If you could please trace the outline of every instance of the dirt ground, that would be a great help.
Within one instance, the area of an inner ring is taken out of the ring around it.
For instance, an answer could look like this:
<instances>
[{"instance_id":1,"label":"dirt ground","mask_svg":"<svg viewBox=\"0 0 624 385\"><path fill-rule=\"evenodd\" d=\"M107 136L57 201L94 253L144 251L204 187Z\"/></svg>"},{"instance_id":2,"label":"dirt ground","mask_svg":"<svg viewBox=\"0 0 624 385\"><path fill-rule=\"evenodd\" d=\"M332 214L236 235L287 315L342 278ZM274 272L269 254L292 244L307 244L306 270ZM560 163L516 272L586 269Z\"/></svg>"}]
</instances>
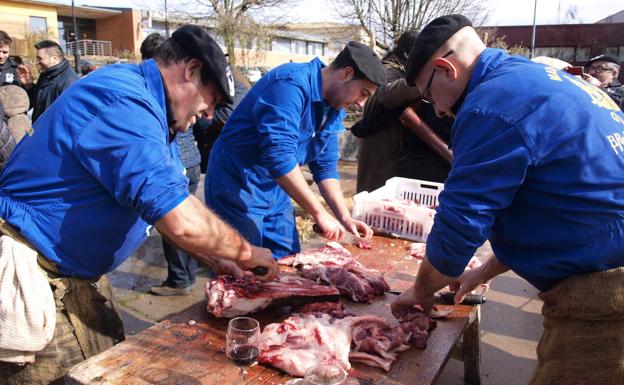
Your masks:
<instances>
[{"instance_id":1,"label":"dirt ground","mask_svg":"<svg viewBox=\"0 0 624 385\"><path fill-rule=\"evenodd\" d=\"M488 302L482 306L481 331L481 349L482 385L515 385L526 384L536 363L535 349L542 331L541 302L537 297L537 290L513 273L509 272L493 280L491 288L487 294ZM159 285L166 277L166 265L163 254L160 235L154 230L146 243L130 258L116 270L109 274L121 309L127 335L135 334L172 314L176 313L204 298L203 288L208 278L207 270L199 268L197 283L189 297L158 297L147 293L150 286ZM463 384L463 364L451 358L438 381L438 385ZM340 166L341 179L345 196L352 196L355 192L356 163L343 162ZM203 178L196 196L203 200Z\"/></svg>"}]
</instances>

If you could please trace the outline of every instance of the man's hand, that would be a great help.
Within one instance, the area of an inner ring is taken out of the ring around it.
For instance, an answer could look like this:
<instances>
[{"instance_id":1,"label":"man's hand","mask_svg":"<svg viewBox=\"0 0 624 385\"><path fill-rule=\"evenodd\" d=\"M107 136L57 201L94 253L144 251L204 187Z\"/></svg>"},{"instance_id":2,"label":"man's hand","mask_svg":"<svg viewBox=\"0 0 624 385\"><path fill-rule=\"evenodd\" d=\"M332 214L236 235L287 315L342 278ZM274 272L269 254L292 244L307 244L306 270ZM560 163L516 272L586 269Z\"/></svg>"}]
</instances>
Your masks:
<instances>
[{"instance_id":1,"label":"man's hand","mask_svg":"<svg viewBox=\"0 0 624 385\"><path fill-rule=\"evenodd\" d=\"M255 276L260 280L266 282L274 279L278 272L278 266L270 250L268 249L252 246L252 255L250 259L244 260L239 260L237 263L240 268L244 270L251 270L258 267L263 267L267 269L267 274L260 276Z\"/></svg>"},{"instance_id":2,"label":"man's hand","mask_svg":"<svg viewBox=\"0 0 624 385\"><path fill-rule=\"evenodd\" d=\"M453 284L449 285L451 291L455 292L454 303L457 304L461 303L464 299L464 297L478 287L487 283L487 279L485 275L485 271L483 265L473 269L469 269L464 272Z\"/></svg>"},{"instance_id":3,"label":"man's hand","mask_svg":"<svg viewBox=\"0 0 624 385\"><path fill-rule=\"evenodd\" d=\"M365 222L352 218L350 215L348 218L344 219L342 223L346 230L358 236L368 239L372 238L373 234L373 230Z\"/></svg>"},{"instance_id":4,"label":"man's hand","mask_svg":"<svg viewBox=\"0 0 624 385\"><path fill-rule=\"evenodd\" d=\"M33 84L34 82L34 77L31 68L23 64L19 64L17 67L18 78L21 84L25 86L29 86Z\"/></svg>"},{"instance_id":5,"label":"man's hand","mask_svg":"<svg viewBox=\"0 0 624 385\"><path fill-rule=\"evenodd\" d=\"M212 257L210 258L204 258L202 261L206 263L216 275L230 275L239 278L244 275L244 271L233 261L225 259Z\"/></svg>"},{"instance_id":6,"label":"man's hand","mask_svg":"<svg viewBox=\"0 0 624 385\"><path fill-rule=\"evenodd\" d=\"M336 219L326 212L322 212L321 214L317 215L314 219L320 230L320 235L327 239L334 241L340 240L345 236L346 231L342 224Z\"/></svg>"},{"instance_id":7,"label":"man's hand","mask_svg":"<svg viewBox=\"0 0 624 385\"><path fill-rule=\"evenodd\" d=\"M583 72L582 79L591 84L597 87L602 87L602 82L596 78L588 74L584 73Z\"/></svg>"},{"instance_id":8,"label":"man's hand","mask_svg":"<svg viewBox=\"0 0 624 385\"><path fill-rule=\"evenodd\" d=\"M430 314L434 301L434 293L426 293L421 290L415 285L409 289L402 293L391 305L392 314L398 319L403 319L410 312L414 305L420 305L426 314Z\"/></svg>"}]
</instances>

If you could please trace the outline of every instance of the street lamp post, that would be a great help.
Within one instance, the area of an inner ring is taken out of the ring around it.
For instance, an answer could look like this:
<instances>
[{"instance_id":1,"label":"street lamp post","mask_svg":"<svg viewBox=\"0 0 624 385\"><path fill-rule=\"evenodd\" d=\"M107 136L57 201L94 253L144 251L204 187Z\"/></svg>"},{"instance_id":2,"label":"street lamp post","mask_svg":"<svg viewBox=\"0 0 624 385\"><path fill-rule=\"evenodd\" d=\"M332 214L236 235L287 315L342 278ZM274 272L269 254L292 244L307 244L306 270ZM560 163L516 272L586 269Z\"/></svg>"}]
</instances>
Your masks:
<instances>
[{"instance_id":1,"label":"street lamp post","mask_svg":"<svg viewBox=\"0 0 624 385\"><path fill-rule=\"evenodd\" d=\"M165 12L165 29L166 37L169 38L170 36L169 30L168 15L167 0L164 0Z\"/></svg>"},{"instance_id":2,"label":"street lamp post","mask_svg":"<svg viewBox=\"0 0 624 385\"><path fill-rule=\"evenodd\" d=\"M537 4L537 0L535 0L534 5L534 16L533 20L532 37L530 54L530 58L532 58L534 55L535 44L536 28L536 16Z\"/></svg>"},{"instance_id":3,"label":"street lamp post","mask_svg":"<svg viewBox=\"0 0 624 385\"><path fill-rule=\"evenodd\" d=\"M71 1L72 18L73 22L74 40L74 46L75 70L76 74L79 74L79 69L80 55L78 47L78 28L76 19L75 15L74 4L74 0Z\"/></svg>"}]
</instances>

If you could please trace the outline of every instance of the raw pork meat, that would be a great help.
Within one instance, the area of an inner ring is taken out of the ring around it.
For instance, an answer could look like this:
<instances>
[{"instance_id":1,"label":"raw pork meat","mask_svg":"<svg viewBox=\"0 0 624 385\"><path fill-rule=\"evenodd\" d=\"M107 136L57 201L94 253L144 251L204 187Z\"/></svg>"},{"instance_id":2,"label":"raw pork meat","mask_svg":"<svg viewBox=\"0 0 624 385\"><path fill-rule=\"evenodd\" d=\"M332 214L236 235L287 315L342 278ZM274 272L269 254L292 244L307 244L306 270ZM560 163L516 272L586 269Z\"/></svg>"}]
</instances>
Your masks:
<instances>
[{"instance_id":1,"label":"raw pork meat","mask_svg":"<svg viewBox=\"0 0 624 385\"><path fill-rule=\"evenodd\" d=\"M288 305L294 305L320 301L338 301L339 293L336 288L319 284L309 279L290 275L281 275L274 281L264 283L251 276L246 276L238 279L230 276L220 276L206 283L205 291L208 299L207 310L217 318L224 317L230 318L258 311L270 307L276 307Z\"/></svg>"},{"instance_id":2,"label":"raw pork meat","mask_svg":"<svg viewBox=\"0 0 624 385\"><path fill-rule=\"evenodd\" d=\"M308 250L297 254L288 261L301 272L304 277L321 282L330 284L337 288L341 294L349 297L353 302L370 302L375 295L381 295L390 289L382 275L375 275L354 259L350 252L337 242L328 242L326 246L316 249Z\"/></svg>"},{"instance_id":3,"label":"raw pork meat","mask_svg":"<svg viewBox=\"0 0 624 385\"><path fill-rule=\"evenodd\" d=\"M303 376L307 369L318 364L325 363L334 364L346 370L351 368L349 361L349 349L351 341L351 322L349 318L337 319L325 314L318 316L311 314L305 316L293 316L280 323L267 324L261 335L259 362L271 365L295 376Z\"/></svg>"},{"instance_id":4,"label":"raw pork meat","mask_svg":"<svg viewBox=\"0 0 624 385\"><path fill-rule=\"evenodd\" d=\"M347 370L350 366L349 361L362 363L389 371L399 354L413 346L425 349L427 336L436 327L436 321L430 319L423 313L416 310L399 323L391 323L383 318L372 315L356 316L343 310L340 305L328 303L318 303L304 306L297 315L292 316L281 323L267 325L261 336L261 345L259 362L266 363L281 369L292 375L301 376L307 368L320 363L333 363ZM331 314L322 314L326 311Z\"/></svg>"}]
</instances>

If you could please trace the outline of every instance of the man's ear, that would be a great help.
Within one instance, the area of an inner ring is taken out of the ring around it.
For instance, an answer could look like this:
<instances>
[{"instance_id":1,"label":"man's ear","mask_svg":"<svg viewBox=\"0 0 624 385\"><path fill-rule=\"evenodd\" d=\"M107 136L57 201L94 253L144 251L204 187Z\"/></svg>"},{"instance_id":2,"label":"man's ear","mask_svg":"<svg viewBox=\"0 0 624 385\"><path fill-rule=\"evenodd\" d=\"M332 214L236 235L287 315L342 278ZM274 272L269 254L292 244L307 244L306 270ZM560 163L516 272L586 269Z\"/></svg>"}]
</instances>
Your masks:
<instances>
[{"instance_id":1,"label":"man's ear","mask_svg":"<svg viewBox=\"0 0 624 385\"><path fill-rule=\"evenodd\" d=\"M343 80L348 81L349 81L353 78L355 73L354 69L350 66L345 66L347 67L342 68Z\"/></svg>"},{"instance_id":2,"label":"man's ear","mask_svg":"<svg viewBox=\"0 0 624 385\"><path fill-rule=\"evenodd\" d=\"M449 77L453 80L457 80L458 76L459 76L458 71L455 65L451 62L445 58L435 58L432 63L435 69L443 71L447 73Z\"/></svg>"},{"instance_id":3,"label":"man's ear","mask_svg":"<svg viewBox=\"0 0 624 385\"><path fill-rule=\"evenodd\" d=\"M192 58L187 64L185 67L185 77L187 81L190 81L193 76L200 76L203 64L200 60L196 58Z\"/></svg>"}]
</instances>

